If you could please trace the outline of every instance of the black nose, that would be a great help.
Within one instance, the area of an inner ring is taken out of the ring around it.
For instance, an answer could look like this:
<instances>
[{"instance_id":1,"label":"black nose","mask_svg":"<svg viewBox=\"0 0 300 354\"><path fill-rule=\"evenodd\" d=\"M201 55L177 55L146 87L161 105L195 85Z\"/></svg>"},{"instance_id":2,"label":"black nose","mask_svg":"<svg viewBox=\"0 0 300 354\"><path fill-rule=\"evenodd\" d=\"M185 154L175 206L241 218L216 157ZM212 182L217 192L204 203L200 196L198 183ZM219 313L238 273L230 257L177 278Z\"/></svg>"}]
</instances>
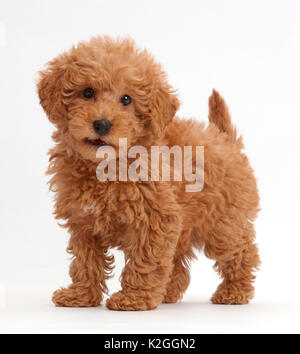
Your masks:
<instances>
[{"instance_id":1,"label":"black nose","mask_svg":"<svg viewBox=\"0 0 300 354\"><path fill-rule=\"evenodd\" d=\"M99 135L103 135L107 134L110 130L112 125L110 121L106 119L100 119L102 120L97 120L93 122L93 127L95 132Z\"/></svg>"}]
</instances>

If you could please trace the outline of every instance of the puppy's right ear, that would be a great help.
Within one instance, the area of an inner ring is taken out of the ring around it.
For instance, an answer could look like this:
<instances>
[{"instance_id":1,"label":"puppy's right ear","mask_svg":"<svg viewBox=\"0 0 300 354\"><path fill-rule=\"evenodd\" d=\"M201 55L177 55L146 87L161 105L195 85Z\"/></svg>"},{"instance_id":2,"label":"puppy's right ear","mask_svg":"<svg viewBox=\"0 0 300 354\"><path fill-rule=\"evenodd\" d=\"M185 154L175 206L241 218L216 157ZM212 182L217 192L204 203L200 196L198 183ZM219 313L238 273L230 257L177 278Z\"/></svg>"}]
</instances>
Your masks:
<instances>
[{"instance_id":1,"label":"puppy's right ear","mask_svg":"<svg viewBox=\"0 0 300 354\"><path fill-rule=\"evenodd\" d=\"M48 63L46 69L39 73L39 79L37 84L38 92L40 103L47 115L50 121L55 124L59 122L66 114L66 109L62 101L62 95L63 89L62 85L64 76L66 69L65 64L62 63L62 60L58 59L54 59L54 60Z\"/></svg>"}]
</instances>

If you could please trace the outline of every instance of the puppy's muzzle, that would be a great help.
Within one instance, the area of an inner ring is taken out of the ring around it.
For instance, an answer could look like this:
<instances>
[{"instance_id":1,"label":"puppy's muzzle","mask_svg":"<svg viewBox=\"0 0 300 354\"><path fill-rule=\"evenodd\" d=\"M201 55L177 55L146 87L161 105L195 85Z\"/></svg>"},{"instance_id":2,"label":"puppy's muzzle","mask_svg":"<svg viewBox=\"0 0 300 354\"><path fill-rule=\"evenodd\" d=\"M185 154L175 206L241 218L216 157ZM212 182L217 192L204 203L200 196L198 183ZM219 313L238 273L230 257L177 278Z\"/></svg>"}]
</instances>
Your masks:
<instances>
[{"instance_id":1,"label":"puppy's muzzle","mask_svg":"<svg viewBox=\"0 0 300 354\"><path fill-rule=\"evenodd\" d=\"M100 119L102 120L95 120L93 123L93 128L96 133L101 136L106 135L111 129L112 124L111 123L109 120L105 119Z\"/></svg>"}]
</instances>

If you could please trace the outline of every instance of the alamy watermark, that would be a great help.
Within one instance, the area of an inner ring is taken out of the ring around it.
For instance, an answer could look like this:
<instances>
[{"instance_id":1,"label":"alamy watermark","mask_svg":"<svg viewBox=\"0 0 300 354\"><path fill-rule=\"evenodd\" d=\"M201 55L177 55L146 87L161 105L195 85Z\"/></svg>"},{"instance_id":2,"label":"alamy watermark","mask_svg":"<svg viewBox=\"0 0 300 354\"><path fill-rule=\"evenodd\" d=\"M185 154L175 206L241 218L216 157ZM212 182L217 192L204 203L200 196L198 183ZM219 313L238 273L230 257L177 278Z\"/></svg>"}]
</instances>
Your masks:
<instances>
[{"instance_id":1,"label":"alamy watermark","mask_svg":"<svg viewBox=\"0 0 300 354\"><path fill-rule=\"evenodd\" d=\"M127 138L119 138L118 155L114 147L107 145L102 146L97 149L96 157L103 159L99 164L96 172L98 180L103 181L159 181L186 182L185 189L186 192L198 192L202 190L204 185L204 146L184 146L183 148L180 146L151 146L150 152L143 146L133 146L128 149Z\"/></svg>"}]
</instances>

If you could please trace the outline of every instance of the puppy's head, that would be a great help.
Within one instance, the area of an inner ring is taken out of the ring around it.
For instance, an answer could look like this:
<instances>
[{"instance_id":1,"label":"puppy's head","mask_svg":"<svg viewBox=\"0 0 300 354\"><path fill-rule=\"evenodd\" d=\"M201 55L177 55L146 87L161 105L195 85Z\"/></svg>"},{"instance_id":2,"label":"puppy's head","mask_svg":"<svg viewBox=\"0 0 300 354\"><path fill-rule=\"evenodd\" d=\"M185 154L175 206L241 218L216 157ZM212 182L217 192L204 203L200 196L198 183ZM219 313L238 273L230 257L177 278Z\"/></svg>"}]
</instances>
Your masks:
<instances>
[{"instance_id":1,"label":"puppy's head","mask_svg":"<svg viewBox=\"0 0 300 354\"><path fill-rule=\"evenodd\" d=\"M50 121L56 125L60 133L61 140L68 145L69 150L75 149L84 159L95 160L97 148L104 145L109 145L118 150L119 138L127 138L128 147L135 145L149 146L162 136L165 127L170 122L179 106L178 100L168 83L165 74L160 67L146 51L138 50L131 39L116 40L106 37L97 37L88 42L82 42L77 46L48 63L46 69L40 73L38 88L40 102Z\"/></svg>"}]
</instances>

